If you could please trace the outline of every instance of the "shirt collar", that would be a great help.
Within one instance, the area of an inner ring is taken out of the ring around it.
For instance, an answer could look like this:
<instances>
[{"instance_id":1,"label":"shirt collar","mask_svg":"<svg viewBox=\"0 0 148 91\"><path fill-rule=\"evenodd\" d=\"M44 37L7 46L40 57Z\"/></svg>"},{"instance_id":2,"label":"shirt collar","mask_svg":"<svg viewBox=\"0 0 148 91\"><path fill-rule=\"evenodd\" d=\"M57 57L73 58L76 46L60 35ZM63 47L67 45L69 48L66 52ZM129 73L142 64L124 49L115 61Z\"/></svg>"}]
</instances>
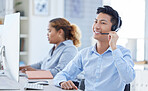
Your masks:
<instances>
[{"instance_id":1,"label":"shirt collar","mask_svg":"<svg viewBox=\"0 0 148 91\"><path fill-rule=\"evenodd\" d=\"M97 42L92 48L91 53L93 53L97 52L96 48L97 46ZM112 50L110 46L105 52L111 51L112 53Z\"/></svg>"},{"instance_id":2,"label":"shirt collar","mask_svg":"<svg viewBox=\"0 0 148 91\"><path fill-rule=\"evenodd\" d=\"M71 40L66 40L62 42L58 45L58 47L57 48L63 45L73 45L73 41Z\"/></svg>"},{"instance_id":3,"label":"shirt collar","mask_svg":"<svg viewBox=\"0 0 148 91\"><path fill-rule=\"evenodd\" d=\"M91 54L97 52L96 49L97 44L96 44L92 47Z\"/></svg>"},{"instance_id":4,"label":"shirt collar","mask_svg":"<svg viewBox=\"0 0 148 91\"><path fill-rule=\"evenodd\" d=\"M111 47L110 47L105 51L112 51Z\"/></svg>"},{"instance_id":5,"label":"shirt collar","mask_svg":"<svg viewBox=\"0 0 148 91\"><path fill-rule=\"evenodd\" d=\"M73 41L71 40L66 40L63 42L61 42L65 45L73 45Z\"/></svg>"}]
</instances>

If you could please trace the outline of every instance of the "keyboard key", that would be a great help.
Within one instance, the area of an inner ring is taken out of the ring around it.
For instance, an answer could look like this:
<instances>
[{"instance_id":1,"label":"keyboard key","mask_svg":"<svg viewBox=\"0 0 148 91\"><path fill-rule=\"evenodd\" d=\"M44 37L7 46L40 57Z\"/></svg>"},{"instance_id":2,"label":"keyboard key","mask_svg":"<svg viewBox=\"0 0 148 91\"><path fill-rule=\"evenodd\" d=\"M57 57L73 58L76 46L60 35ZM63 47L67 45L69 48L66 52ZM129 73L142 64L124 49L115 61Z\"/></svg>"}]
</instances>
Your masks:
<instances>
[{"instance_id":1,"label":"keyboard key","mask_svg":"<svg viewBox=\"0 0 148 91\"><path fill-rule=\"evenodd\" d=\"M42 90L43 89L43 85L41 85L34 83L26 83L24 87L25 90Z\"/></svg>"}]
</instances>

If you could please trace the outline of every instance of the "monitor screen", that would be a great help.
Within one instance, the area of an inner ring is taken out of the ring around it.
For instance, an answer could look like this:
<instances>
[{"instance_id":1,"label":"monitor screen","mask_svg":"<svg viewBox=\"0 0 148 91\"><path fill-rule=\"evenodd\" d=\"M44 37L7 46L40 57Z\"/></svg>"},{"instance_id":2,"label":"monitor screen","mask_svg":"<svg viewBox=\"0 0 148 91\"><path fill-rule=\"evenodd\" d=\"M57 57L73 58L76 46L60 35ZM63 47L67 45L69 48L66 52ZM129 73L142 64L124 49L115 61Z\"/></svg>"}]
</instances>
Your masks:
<instances>
[{"instance_id":1,"label":"monitor screen","mask_svg":"<svg viewBox=\"0 0 148 91\"><path fill-rule=\"evenodd\" d=\"M3 33L1 39L2 37L2 52L3 50L2 55L3 53L2 57L4 69L4 73L10 78L13 80L18 82L19 80L19 51L20 47L19 49L20 45L19 47L20 43L20 13L16 13L14 14L6 15L5 17L3 29Z\"/></svg>"}]
</instances>

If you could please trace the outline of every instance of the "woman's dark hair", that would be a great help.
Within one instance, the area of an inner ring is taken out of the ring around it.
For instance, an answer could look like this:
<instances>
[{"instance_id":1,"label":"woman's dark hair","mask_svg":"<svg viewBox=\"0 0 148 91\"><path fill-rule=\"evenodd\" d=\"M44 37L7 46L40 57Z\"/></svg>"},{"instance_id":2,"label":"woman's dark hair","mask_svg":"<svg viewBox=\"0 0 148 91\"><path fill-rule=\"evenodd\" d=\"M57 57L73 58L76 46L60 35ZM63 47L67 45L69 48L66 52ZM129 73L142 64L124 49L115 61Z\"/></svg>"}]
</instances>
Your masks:
<instances>
[{"instance_id":1,"label":"woman's dark hair","mask_svg":"<svg viewBox=\"0 0 148 91\"><path fill-rule=\"evenodd\" d=\"M111 20L112 24L117 26L119 21L121 22L120 23L119 27L121 27L122 23L122 21L117 11L112 8L113 7L108 6L104 6L102 7L98 7L97 12L97 14L102 13L103 13L107 14L111 16ZM119 20L119 19L120 19L121 20Z\"/></svg>"},{"instance_id":2,"label":"woman's dark hair","mask_svg":"<svg viewBox=\"0 0 148 91\"><path fill-rule=\"evenodd\" d=\"M65 40L70 40L68 39L72 40L75 46L79 47L81 43L80 40L81 36L80 31L78 27L79 26L73 25L75 24L70 24L70 22L63 18L56 18L54 19L53 19L49 21L50 25L56 29L56 31L59 31L61 28L64 32L64 36Z\"/></svg>"}]
</instances>

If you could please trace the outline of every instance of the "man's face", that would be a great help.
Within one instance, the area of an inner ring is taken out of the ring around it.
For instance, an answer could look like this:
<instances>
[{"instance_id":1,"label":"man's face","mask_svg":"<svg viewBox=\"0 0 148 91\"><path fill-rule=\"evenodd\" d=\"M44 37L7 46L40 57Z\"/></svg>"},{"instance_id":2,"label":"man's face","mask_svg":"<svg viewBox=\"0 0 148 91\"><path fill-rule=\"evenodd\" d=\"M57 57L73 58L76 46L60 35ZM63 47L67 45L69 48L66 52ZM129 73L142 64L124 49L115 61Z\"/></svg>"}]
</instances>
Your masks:
<instances>
[{"instance_id":1,"label":"man's face","mask_svg":"<svg viewBox=\"0 0 148 91\"><path fill-rule=\"evenodd\" d=\"M97 16L95 22L94 20L93 28L94 38L101 41L104 41L108 39L108 36L106 35L101 35L101 33L109 33L111 30L112 23L111 22L111 16L107 14L103 13L99 13Z\"/></svg>"}]
</instances>

